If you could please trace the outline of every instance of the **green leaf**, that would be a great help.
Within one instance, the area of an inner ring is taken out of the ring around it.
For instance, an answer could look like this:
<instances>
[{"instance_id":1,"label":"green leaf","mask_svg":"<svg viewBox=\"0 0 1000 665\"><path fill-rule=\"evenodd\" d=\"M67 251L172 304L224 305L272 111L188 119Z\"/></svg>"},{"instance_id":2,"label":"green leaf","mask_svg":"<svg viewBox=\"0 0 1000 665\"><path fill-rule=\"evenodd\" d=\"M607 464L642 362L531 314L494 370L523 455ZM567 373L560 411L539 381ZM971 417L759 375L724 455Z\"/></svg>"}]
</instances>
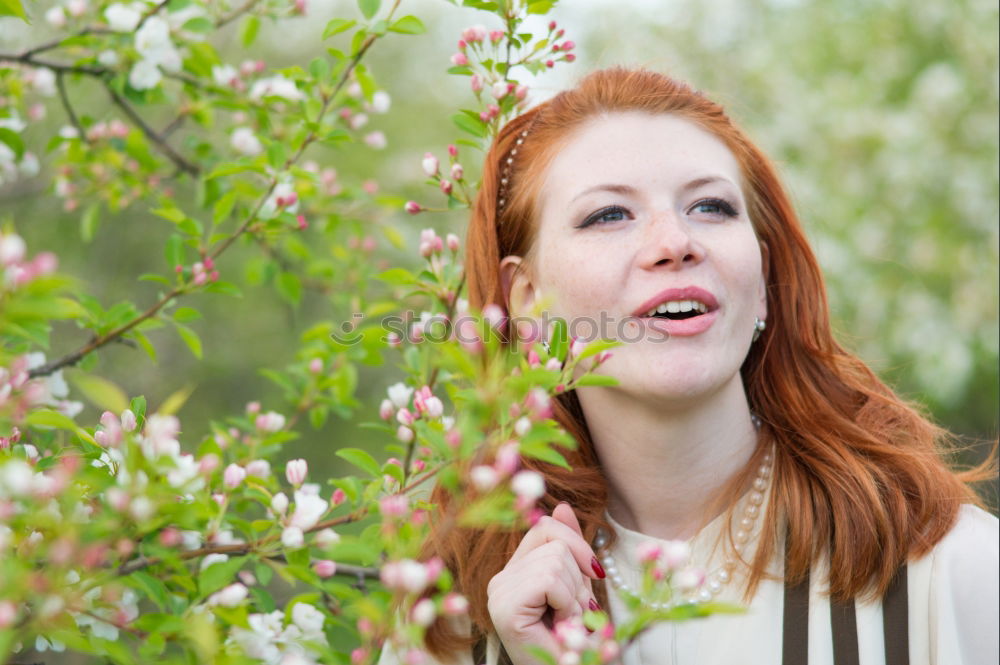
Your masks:
<instances>
[{"instance_id":1,"label":"green leaf","mask_svg":"<svg viewBox=\"0 0 1000 665\"><path fill-rule=\"evenodd\" d=\"M260 27L260 18L256 15L251 15L246 18L241 27L241 42L244 48L246 48L252 45L256 38Z\"/></svg>"},{"instance_id":2,"label":"green leaf","mask_svg":"<svg viewBox=\"0 0 1000 665\"><path fill-rule=\"evenodd\" d=\"M202 344L200 338L196 332L190 328L179 323L175 323L178 334L196 358L202 359Z\"/></svg>"},{"instance_id":3,"label":"green leaf","mask_svg":"<svg viewBox=\"0 0 1000 665\"><path fill-rule=\"evenodd\" d=\"M278 275L276 282L276 287L278 292L281 297L291 304L298 304L301 298L302 290L301 282L296 274L288 272L283 272Z\"/></svg>"},{"instance_id":4,"label":"green leaf","mask_svg":"<svg viewBox=\"0 0 1000 665\"><path fill-rule=\"evenodd\" d=\"M393 268L377 275L376 277L381 280L390 285L410 285L415 283L416 279L412 273L402 268Z\"/></svg>"},{"instance_id":5,"label":"green leaf","mask_svg":"<svg viewBox=\"0 0 1000 665\"><path fill-rule=\"evenodd\" d=\"M135 328L134 328L126 335L130 338L135 340L143 349L154 363L157 361L157 353L155 348L147 336L141 331Z\"/></svg>"},{"instance_id":6,"label":"green leaf","mask_svg":"<svg viewBox=\"0 0 1000 665\"><path fill-rule=\"evenodd\" d=\"M8 146L15 154L16 160L20 160L23 155L25 147L22 137L12 130L6 127L0 127L0 140ZM4 0L0 0L1 7Z\"/></svg>"},{"instance_id":7,"label":"green leaf","mask_svg":"<svg viewBox=\"0 0 1000 665\"><path fill-rule=\"evenodd\" d=\"M220 589L230 583L241 568L247 557L235 557L226 561L210 565L201 572L199 576L198 583L199 592L202 596L206 596Z\"/></svg>"},{"instance_id":8,"label":"green leaf","mask_svg":"<svg viewBox=\"0 0 1000 665\"><path fill-rule=\"evenodd\" d=\"M460 113L452 116L452 122L460 129L480 138L485 137L487 132L485 124L480 120L472 118L465 114Z\"/></svg>"},{"instance_id":9,"label":"green leaf","mask_svg":"<svg viewBox=\"0 0 1000 665\"><path fill-rule=\"evenodd\" d=\"M180 224L188 218L183 211L175 207L165 207L151 210L152 213L176 224Z\"/></svg>"},{"instance_id":10,"label":"green leaf","mask_svg":"<svg viewBox=\"0 0 1000 665\"><path fill-rule=\"evenodd\" d=\"M185 251L183 239L179 234L172 234L168 239L164 250L167 263L171 268L175 268L184 264L185 260Z\"/></svg>"},{"instance_id":11,"label":"green leaf","mask_svg":"<svg viewBox=\"0 0 1000 665\"><path fill-rule=\"evenodd\" d=\"M51 427L73 431L79 429L78 425L69 417L59 412L46 409L39 409L28 413L25 420L26 424Z\"/></svg>"},{"instance_id":12,"label":"green leaf","mask_svg":"<svg viewBox=\"0 0 1000 665\"><path fill-rule=\"evenodd\" d=\"M89 243L94 237L99 221L99 214L101 205L98 201L89 205L81 219L81 236L84 242Z\"/></svg>"},{"instance_id":13,"label":"green leaf","mask_svg":"<svg viewBox=\"0 0 1000 665\"><path fill-rule=\"evenodd\" d=\"M381 0L358 0L358 6L364 18L369 20L373 18L380 8Z\"/></svg>"},{"instance_id":14,"label":"green leaf","mask_svg":"<svg viewBox=\"0 0 1000 665\"><path fill-rule=\"evenodd\" d=\"M213 31L215 26L212 21L205 17L193 17L187 21L181 26L181 30L197 33L208 33Z\"/></svg>"},{"instance_id":15,"label":"green leaf","mask_svg":"<svg viewBox=\"0 0 1000 665\"><path fill-rule=\"evenodd\" d=\"M339 18L335 18L329 21L322 35L322 40L325 40L335 35L345 31L351 28L356 24L356 20L351 20Z\"/></svg>"},{"instance_id":16,"label":"green leaf","mask_svg":"<svg viewBox=\"0 0 1000 665\"><path fill-rule=\"evenodd\" d=\"M168 598L168 593L166 587L161 580L143 571L138 571L128 576L126 580L131 586L144 593L145 596L151 600L161 609L166 609Z\"/></svg>"},{"instance_id":17,"label":"green leaf","mask_svg":"<svg viewBox=\"0 0 1000 665\"><path fill-rule=\"evenodd\" d=\"M535 0L528 3L527 12L529 14L547 14L555 5L558 0Z\"/></svg>"},{"instance_id":18,"label":"green leaf","mask_svg":"<svg viewBox=\"0 0 1000 665\"><path fill-rule=\"evenodd\" d=\"M355 448L344 448L336 451L335 454L372 475L377 476L381 474L381 468L377 461L367 452L361 449Z\"/></svg>"},{"instance_id":19,"label":"green leaf","mask_svg":"<svg viewBox=\"0 0 1000 665\"><path fill-rule=\"evenodd\" d=\"M145 397L140 395L135 397L131 400L129 408L135 416L137 421L137 430L141 430L144 425L146 410L146 401Z\"/></svg>"},{"instance_id":20,"label":"green leaf","mask_svg":"<svg viewBox=\"0 0 1000 665\"><path fill-rule=\"evenodd\" d=\"M279 169L283 167L286 162L287 152L284 143L278 141L274 141L267 146L267 151L268 161L272 167Z\"/></svg>"},{"instance_id":21,"label":"green leaf","mask_svg":"<svg viewBox=\"0 0 1000 665\"><path fill-rule=\"evenodd\" d=\"M326 80L329 74L329 65L325 59L321 57L315 57L310 63L309 70L312 75L318 82L322 82Z\"/></svg>"},{"instance_id":22,"label":"green leaf","mask_svg":"<svg viewBox=\"0 0 1000 665\"><path fill-rule=\"evenodd\" d=\"M219 224L227 219L231 213L235 205L237 198L237 192L234 190L228 192L217 200L213 207L213 224Z\"/></svg>"},{"instance_id":23,"label":"green leaf","mask_svg":"<svg viewBox=\"0 0 1000 665\"><path fill-rule=\"evenodd\" d=\"M80 373L74 373L70 378L74 386L93 404L99 408L119 414L128 407L128 399L124 391L114 383L109 380L99 376Z\"/></svg>"},{"instance_id":24,"label":"green leaf","mask_svg":"<svg viewBox=\"0 0 1000 665\"><path fill-rule=\"evenodd\" d=\"M550 356L564 361L569 347L568 336L568 330L566 321L561 318L556 318L553 323L553 332L550 340Z\"/></svg>"},{"instance_id":25,"label":"green leaf","mask_svg":"<svg viewBox=\"0 0 1000 665\"><path fill-rule=\"evenodd\" d=\"M16 16L30 24L22 4L20 0L0 0L0 16Z\"/></svg>"},{"instance_id":26,"label":"green leaf","mask_svg":"<svg viewBox=\"0 0 1000 665\"><path fill-rule=\"evenodd\" d=\"M177 308L172 315L173 321L183 323L203 318L201 312L191 307L183 306Z\"/></svg>"},{"instance_id":27,"label":"green leaf","mask_svg":"<svg viewBox=\"0 0 1000 665\"><path fill-rule=\"evenodd\" d=\"M589 374L579 378L574 383L575 386L614 386L618 385L618 380L610 376L593 374Z\"/></svg>"},{"instance_id":28,"label":"green leaf","mask_svg":"<svg viewBox=\"0 0 1000 665\"><path fill-rule=\"evenodd\" d=\"M416 16L408 15L401 18L389 26L389 31L405 34L414 34L412 35L422 34L427 31L424 25Z\"/></svg>"}]
</instances>

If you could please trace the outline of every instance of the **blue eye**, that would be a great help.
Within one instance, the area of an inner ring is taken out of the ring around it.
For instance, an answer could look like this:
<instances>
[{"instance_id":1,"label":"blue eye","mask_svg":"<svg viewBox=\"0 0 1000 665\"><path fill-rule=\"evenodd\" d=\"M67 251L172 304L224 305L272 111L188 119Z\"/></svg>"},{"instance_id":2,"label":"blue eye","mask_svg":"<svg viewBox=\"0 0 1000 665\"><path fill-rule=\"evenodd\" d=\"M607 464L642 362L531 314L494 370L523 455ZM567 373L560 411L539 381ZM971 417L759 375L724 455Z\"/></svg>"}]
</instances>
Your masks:
<instances>
[{"instance_id":1,"label":"blue eye","mask_svg":"<svg viewBox=\"0 0 1000 665\"><path fill-rule=\"evenodd\" d=\"M723 199L712 198L699 201L691 208L689 212L699 212L704 214L728 217L736 217L738 213L732 205Z\"/></svg>"},{"instance_id":2,"label":"blue eye","mask_svg":"<svg viewBox=\"0 0 1000 665\"><path fill-rule=\"evenodd\" d=\"M595 212L586 218L577 228L584 228L594 224L607 224L623 220L628 214L628 210L616 205L604 208Z\"/></svg>"}]
</instances>

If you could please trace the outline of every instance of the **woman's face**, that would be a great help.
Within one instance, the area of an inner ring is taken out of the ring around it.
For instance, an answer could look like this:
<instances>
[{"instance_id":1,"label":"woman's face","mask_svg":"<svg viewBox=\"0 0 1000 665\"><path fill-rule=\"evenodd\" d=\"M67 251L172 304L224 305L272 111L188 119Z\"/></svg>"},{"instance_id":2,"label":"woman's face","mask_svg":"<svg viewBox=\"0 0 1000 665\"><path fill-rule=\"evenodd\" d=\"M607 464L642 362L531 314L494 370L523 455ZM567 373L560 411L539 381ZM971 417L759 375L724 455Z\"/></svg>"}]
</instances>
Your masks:
<instances>
[{"instance_id":1,"label":"woman's face","mask_svg":"<svg viewBox=\"0 0 1000 665\"><path fill-rule=\"evenodd\" d=\"M628 112L597 117L573 132L554 158L540 188L536 240L527 258L508 257L500 264L509 284L512 313L526 315L534 304L543 303L548 316L566 318L572 334L592 338L597 331L625 342L600 371L620 379L620 389L639 399L689 400L716 391L739 378L739 371L753 337L755 317L767 318L761 249L747 214L738 163L724 143L698 126L677 116ZM657 309L668 311L648 316Z\"/></svg>"}]
</instances>

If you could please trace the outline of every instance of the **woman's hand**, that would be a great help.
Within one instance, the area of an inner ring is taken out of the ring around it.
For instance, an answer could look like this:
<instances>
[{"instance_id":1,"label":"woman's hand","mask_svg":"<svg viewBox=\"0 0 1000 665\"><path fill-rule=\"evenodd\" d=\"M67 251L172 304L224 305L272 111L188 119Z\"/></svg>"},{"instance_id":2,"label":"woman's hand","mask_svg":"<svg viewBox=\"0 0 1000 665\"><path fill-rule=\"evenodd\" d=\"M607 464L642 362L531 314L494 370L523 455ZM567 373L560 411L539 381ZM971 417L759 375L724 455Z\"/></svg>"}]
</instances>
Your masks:
<instances>
[{"instance_id":1,"label":"woman's hand","mask_svg":"<svg viewBox=\"0 0 1000 665\"><path fill-rule=\"evenodd\" d=\"M515 665L534 665L539 662L526 648L536 646L555 652L557 644L551 631L555 622L599 608L592 592L592 580L604 578L604 573L590 545L584 540L576 516L568 503L560 503L549 517L542 517L526 534L504 569L491 579L488 586L488 610L499 637Z\"/></svg>"}]
</instances>

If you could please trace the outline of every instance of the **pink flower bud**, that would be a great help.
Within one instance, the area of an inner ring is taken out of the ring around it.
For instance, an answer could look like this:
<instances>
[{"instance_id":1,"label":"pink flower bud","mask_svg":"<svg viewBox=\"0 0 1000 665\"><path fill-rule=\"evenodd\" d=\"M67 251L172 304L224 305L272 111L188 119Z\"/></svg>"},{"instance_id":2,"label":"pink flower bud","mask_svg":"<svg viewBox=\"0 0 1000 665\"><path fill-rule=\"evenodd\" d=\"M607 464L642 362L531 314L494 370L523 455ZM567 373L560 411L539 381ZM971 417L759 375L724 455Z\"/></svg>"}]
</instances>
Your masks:
<instances>
[{"instance_id":1,"label":"pink flower bud","mask_svg":"<svg viewBox=\"0 0 1000 665\"><path fill-rule=\"evenodd\" d=\"M466 614L468 612L469 604L467 599L460 594L453 592L446 595L442 602L442 609L444 614L453 616Z\"/></svg>"},{"instance_id":2,"label":"pink flower bud","mask_svg":"<svg viewBox=\"0 0 1000 665\"><path fill-rule=\"evenodd\" d=\"M317 546L321 548L328 548L340 542L340 536L333 529L325 528L315 534L314 541Z\"/></svg>"},{"instance_id":3,"label":"pink flower bud","mask_svg":"<svg viewBox=\"0 0 1000 665\"><path fill-rule=\"evenodd\" d=\"M259 478L267 478L271 476L271 469L270 464L267 460L259 459L249 462L245 467L248 475Z\"/></svg>"},{"instance_id":4,"label":"pink flower bud","mask_svg":"<svg viewBox=\"0 0 1000 665\"><path fill-rule=\"evenodd\" d=\"M555 64L553 60L550 59L545 62L546 67L550 68L554 67L554 63Z\"/></svg>"},{"instance_id":5,"label":"pink flower bud","mask_svg":"<svg viewBox=\"0 0 1000 665\"><path fill-rule=\"evenodd\" d=\"M381 514L388 517L401 517L407 514L409 507L409 499L403 494L387 496L380 500L379 504Z\"/></svg>"},{"instance_id":6,"label":"pink flower bud","mask_svg":"<svg viewBox=\"0 0 1000 665\"><path fill-rule=\"evenodd\" d=\"M313 566L313 570L320 578L327 578L333 576L336 571L336 563L331 560L317 560Z\"/></svg>"},{"instance_id":7,"label":"pink flower bud","mask_svg":"<svg viewBox=\"0 0 1000 665\"><path fill-rule=\"evenodd\" d=\"M520 460L519 445L516 441L512 441L501 446L498 450L495 462L494 467L499 473L506 476L515 473L520 465Z\"/></svg>"},{"instance_id":8,"label":"pink flower bud","mask_svg":"<svg viewBox=\"0 0 1000 665\"><path fill-rule=\"evenodd\" d=\"M252 401L246 404L246 413L250 415L256 414L260 411L261 407L260 403L256 401Z\"/></svg>"},{"instance_id":9,"label":"pink flower bud","mask_svg":"<svg viewBox=\"0 0 1000 665\"><path fill-rule=\"evenodd\" d=\"M516 99L520 101L525 99L529 88L525 85L518 85L515 89L515 95Z\"/></svg>"},{"instance_id":10,"label":"pink flower bud","mask_svg":"<svg viewBox=\"0 0 1000 665\"><path fill-rule=\"evenodd\" d=\"M320 358L313 358L309 364L309 372L313 374L319 374L323 369L323 360Z\"/></svg>"},{"instance_id":11,"label":"pink flower bud","mask_svg":"<svg viewBox=\"0 0 1000 665\"><path fill-rule=\"evenodd\" d=\"M446 239L446 244L449 250L453 252L458 252L460 245L460 240L456 234L448 233Z\"/></svg>"},{"instance_id":12,"label":"pink flower bud","mask_svg":"<svg viewBox=\"0 0 1000 665\"><path fill-rule=\"evenodd\" d=\"M308 466L307 461L301 458L289 461L286 465L285 475L288 482L294 486L298 486L302 484L307 476Z\"/></svg>"},{"instance_id":13,"label":"pink flower bud","mask_svg":"<svg viewBox=\"0 0 1000 665\"><path fill-rule=\"evenodd\" d=\"M135 430L137 425L136 417L132 411L127 409L122 412L120 419L122 429L127 432L131 432Z\"/></svg>"},{"instance_id":14,"label":"pink flower bud","mask_svg":"<svg viewBox=\"0 0 1000 665\"><path fill-rule=\"evenodd\" d=\"M533 368L538 367L541 365L540 359L537 353L533 349L528 351L527 355L527 359L529 366Z\"/></svg>"},{"instance_id":15,"label":"pink flower bud","mask_svg":"<svg viewBox=\"0 0 1000 665\"><path fill-rule=\"evenodd\" d=\"M395 408L392 402L388 399L383 399L380 405L379 410L379 415L381 419L386 420L390 420L393 416Z\"/></svg>"},{"instance_id":16,"label":"pink flower bud","mask_svg":"<svg viewBox=\"0 0 1000 665\"><path fill-rule=\"evenodd\" d=\"M397 430L397 434L396 435L398 440L403 443L410 443L414 438L414 434L413 430L408 427L402 424Z\"/></svg>"},{"instance_id":17,"label":"pink flower bud","mask_svg":"<svg viewBox=\"0 0 1000 665\"><path fill-rule=\"evenodd\" d=\"M457 163L451 166L451 170L450 174L452 179L456 181L461 181L464 176L464 170L461 164Z\"/></svg>"},{"instance_id":18,"label":"pink flower bud","mask_svg":"<svg viewBox=\"0 0 1000 665\"><path fill-rule=\"evenodd\" d=\"M438 174L439 164L438 159L430 152L426 152L421 163L423 170L428 177L433 177Z\"/></svg>"},{"instance_id":19,"label":"pink flower bud","mask_svg":"<svg viewBox=\"0 0 1000 665\"><path fill-rule=\"evenodd\" d=\"M456 66L463 66L468 65L468 59L464 53L459 52L452 55L450 59L451 63Z\"/></svg>"},{"instance_id":20,"label":"pink flower bud","mask_svg":"<svg viewBox=\"0 0 1000 665\"><path fill-rule=\"evenodd\" d=\"M350 657L352 665L364 665L368 658L368 650L362 647L358 647L353 650Z\"/></svg>"},{"instance_id":21,"label":"pink flower bud","mask_svg":"<svg viewBox=\"0 0 1000 665\"><path fill-rule=\"evenodd\" d=\"M487 38L488 34L487 29L481 25L474 25L463 30L462 37L466 42L473 43L481 42Z\"/></svg>"},{"instance_id":22,"label":"pink flower bud","mask_svg":"<svg viewBox=\"0 0 1000 665\"><path fill-rule=\"evenodd\" d=\"M0 630L9 628L11 626L16 622L17 616L17 606L12 602L8 600L2 600L0 603Z\"/></svg>"},{"instance_id":23,"label":"pink flower bud","mask_svg":"<svg viewBox=\"0 0 1000 665\"><path fill-rule=\"evenodd\" d=\"M444 195L450 195L453 189L453 186L451 182L445 179L442 179L439 184L440 189Z\"/></svg>"},{"instance_id":24,"label":"pink flower bud","mask_svg":"<svg viewBox=\"0 0 1000 665\"><path fill-rule=\"evenodd\" d=\"M557 22L553 20L549 23L548 27L549 31L551 31L555 30L557 26Z\"/></svg>"},{"instance_id":25,"label":"pink flower bud","mask_svg":"<svg viewBox=\"0 0 1000 665\"><path fill-rule=\"evenodd\" d=\"M654 563L658 560L662 553L661 547L656 543L652 541L643 541L636 547L636 555L639 561L645 564Z\"/></svg>"},{"instance_id":26,"label":"pink flower bud","mask_svg":"<svg viewBox=\"0 0 1000 665\"><path fill-rule=\"evenodd\" d=\"M305 230L308 226L307 220L303 214L298 214L296 217L296 226L298 230Z\"/></svg>"},{"instance_id":27,"label":"pink flower bud","mask_svg":"<svg viewBox=\"0 0 1000 665\"><path fill-rule=\"evenodd\" d=\"M599 655L602 663L611 663L618 660L620 653L620 648L617 642L611 640L607 640L602 642L599 648Z\"/></svg>"},{"instance_id":28,"label":"pink flower bud","mask_svg":"<svg viewBox=\"0 0 1000 665\"><path fill-rule=\"evenodd\" d=\"M495 104L489 104L487 107L487 111L492 119L498 116L500 112L500 108Z\"/></svg>"},{"instance_id":29,"label":"pink flower bud","mask_svg":"<svg viewBox=\"0 0 1000 665\"><path fill-rule=\"evenodd\" d=\"M415 604L411 612L411 618L414 623L421 626L426 627L430 626L434 621L436 617L437 611L433 601L426 597Z\"/></svg>"},{"instance_id":30,"label":"pink flower bud","mask_svg":"<svg viewBox=\"0 0 1000 665\"><path fill-rule=\"evenodd\" d=\"M343 503L346 499L346 494L343 489L337 487L332 494L331 501L332 506L337 506Z\"/></svg>"},{"instance_id":31,"label":"pink flower bud","mask_svg":"<svg viewBox=\"0 0 1000 665\"><path fill-rule=\"evenodd\" d=\"M396 414L396 419L401 425L408 426L412 425L416 418L407 408L403 407L398 410Z\"/></svg>"},{"instance_id":32,"label":"pink flower bud","mask_svg":"<svg viewBox=\"0 0 1000 665\"><path fill-rule=\"evenodd\" d=\"M668 570L678 570L687 564L690 558L691 553L689 544L687 542L678 540L667 541L664 547L662 555L664 564Z\"/></svg>"},{"instance_id":33,"label":"pink flower bud","mask_svg":"<svg viewBox=\"0 0 1000 665\"><path fill-rule=\"evenodd\" d=\"M495 44L499 42L503 38L505 34L502 30L494 30L489 32L489 36L490 40Z\"/></svg>"},{"instance_id":34,"label":"pink flower bud","mask_svg":"<svg viewBox=\"0 0 1000 665\"><path fill-rule=\"evenodd\" d=\"M559 49L564 52L572 50L575 46L575 42L568 40L563 42Z\"/></svg>"},{"instance_id":35,"label":"pink flower bud","mask_svg":"<svg viewBox=\"0 0 1000 665\"><path fill-rule=\"evenodd\" d=\"M468 46L467 42L463 39L459 39L457 43L457 47L459 50L464 52Z\"/></svg>"},{"instance_id":36,"label":"pink flower bud","mask_svg":"<svg viewBox=\"0 0 1000 665\"><path fill-rule=\"evenodd\" d=\"M221 464L219 456L213 453L208 453L200 458L198 466L199 473L206 475L213 473Z\"/></svg>"},{"instance_id":37,"label":"pink flower bud","mask_svg":"<svg viewBox=\"0 0 1000 665\"><path fill-rule=\"evenodd\" d=\"M557 39L561 38L565 33L565 29L559 29L554 36L556 40Z\"/></svg>"},{"instance_id":38,"label":"pink flower bud","mask_svg":"<svg viewBox=\"0 0 1000 665\"><path fill-rule=\"evenodd\" d=\"M273 411L270 411L266 413L258 415L255 421L256 428L265 432L276 432L284 428L286 420L283 415Z\"/></svg>"},{"instance_id":39,"label":"pink flower bud","mask_svg":"<svg viewBox=\"0 0 1000 665\"><path fill-rule=\"evenodd\" d=\"M271 508L279 515L284 515L287 510L289 503L287 496L283 493L279 492L272 497L271 502Z\"/></svg>"},{"instance_id":40,"label":"pink flower bud","mask_svg":"<svg viewBox=\"0 0 1000 665\"><path fill-rule=\"evenodd\" d=\"M223 474L224 485L230 489L234 489L240 485L246 477L247 474L245 469L237 464L233 463L227 466Z\"/></svg>"},{"instance_id":41,"label":"pink flower bud","mask_svg":"<svg viewBox=\"0 0 1000 665\"><path fill-rule=\"evenodd\" d=\"M687 567L674 574L673 581L676 587L682 591L692 591L698 589L704 584L705 578L704 572L698 569L691 567Z\"/></svg>"},{"instance_id":42,"label":"pink flower bud","mask_svg":"<svg viewBox=\"0 0 1000 665\"><path fill-rule=\"evenodd\" d=\"M404 208L406 212L412 215L415 215L419 213L423 210L422 206L418 203L411 200L406 202Z\"/></svg>"},{"instance_id":43,"label":"pink flower bud","mask_svg":"<svg viewBox=\"0 0 1000 665\"><path fill-rule=\"evenodd\" d=\"M498 100L503 99L507 95L508 91L508 87L506 81L498 81L492 86L491 93L494 98Z\"/></svg>"}]
</instances>

